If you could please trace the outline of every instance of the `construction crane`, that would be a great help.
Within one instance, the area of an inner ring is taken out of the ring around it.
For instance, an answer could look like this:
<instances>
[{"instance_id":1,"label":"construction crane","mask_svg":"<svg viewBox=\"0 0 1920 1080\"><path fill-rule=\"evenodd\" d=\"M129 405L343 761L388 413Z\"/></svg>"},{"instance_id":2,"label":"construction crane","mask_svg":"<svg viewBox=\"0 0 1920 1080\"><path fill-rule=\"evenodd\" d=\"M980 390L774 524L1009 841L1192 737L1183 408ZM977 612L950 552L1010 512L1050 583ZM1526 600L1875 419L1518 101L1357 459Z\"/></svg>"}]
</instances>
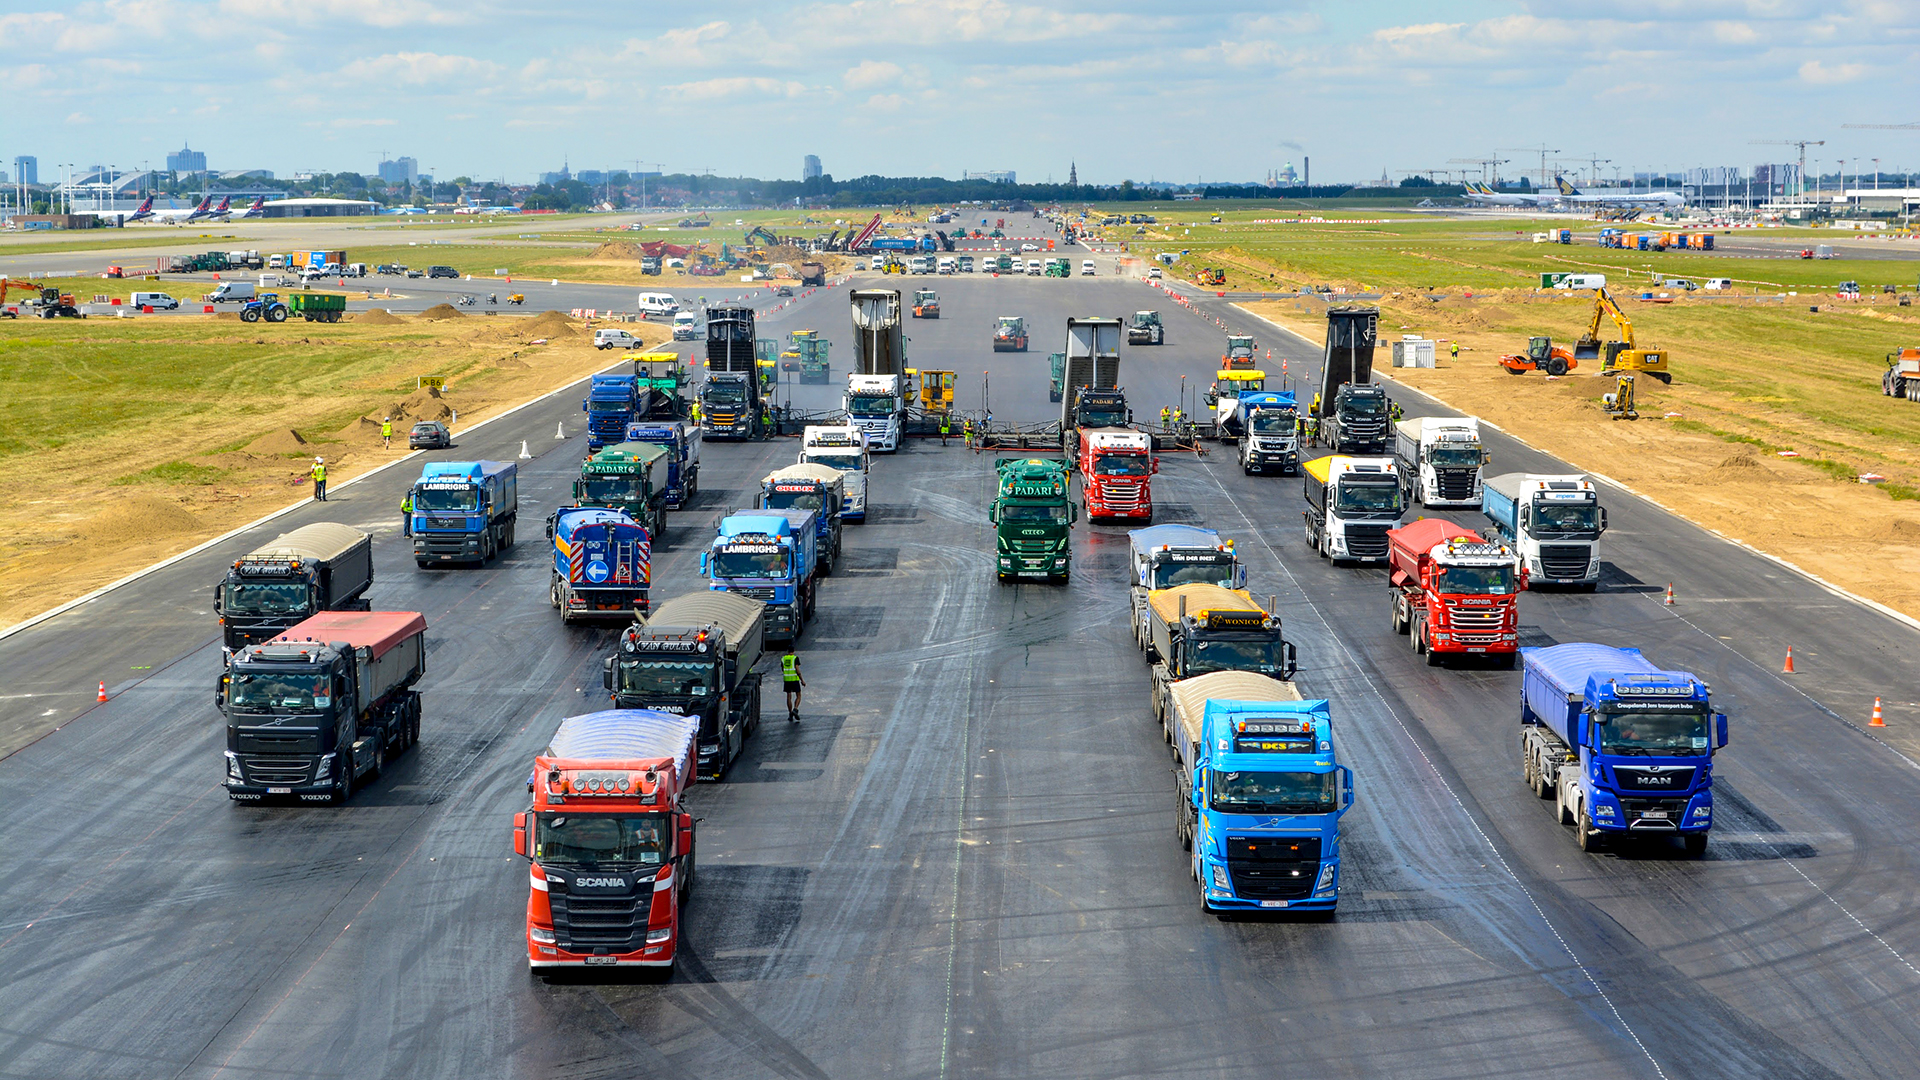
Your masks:
<instances>
[{"instance_id":1,"label":"construction crane","mask_svg":"<svg viewBox=\"0 0 1920 1080\"><path fill-rule=\"evenodd\" d=\"M1598 165L1611 163L1613 159L1603 159L1595 155L1575 157L1569 160L1589 163L1589 184L1598 187Z\"/></svg>"},{"instance_id":2,"label":"construction crane","mask_svg":"<svg viewBox=\"0 0 1920 1080\"><path fill-rule=\"evenodd\" d=\"M1537 147L1515 148L1495 148L1495 152L1519 152L1538 153L1540 157L1540 174L1539 187L1544 189L1550 185L1550 178L1548 174L1547 161L1547 155L1561 153L1558 149L1549 150L1544 143Z\"/></svg>"},{"instance_id":3,"label":"construction crane","mask_svg":"<svg viewBox=\"0 0 1920 1080\"><path fill-rule=\"evenodd\" d=\"M1769 145L1794 146L1798 148L1798 180L1799 190L1793 194L1797 196L1805 194L1806 150L1807 146L1824 146L1824 140L1750 140L1748 145Z\"/></svg>"},{"instance_id":4,"label":"construction crane","mask_svg":"<svg viewBox=\"0 0 1920 1080\"><path fill-rule=\"evenodd\" d=\"M1893 124L1846 124L1840 125L1846 129L1897 130L1920 130L1920 122L1915 123Z\"/></svg>"},{"instance_id":5,"label":"construction crane","mask_svg":"<svg viewBox=\"0 0 1920 1080\"><path fill-rule=\"evenodd\" d=\"M1448 159L1448 164L1477 165L1482 173L1483 181L1489 181L1497 186L1498 178L1497 169L1499 165L1509 163L1509 159Z\"/></svg>"}]
</instances>

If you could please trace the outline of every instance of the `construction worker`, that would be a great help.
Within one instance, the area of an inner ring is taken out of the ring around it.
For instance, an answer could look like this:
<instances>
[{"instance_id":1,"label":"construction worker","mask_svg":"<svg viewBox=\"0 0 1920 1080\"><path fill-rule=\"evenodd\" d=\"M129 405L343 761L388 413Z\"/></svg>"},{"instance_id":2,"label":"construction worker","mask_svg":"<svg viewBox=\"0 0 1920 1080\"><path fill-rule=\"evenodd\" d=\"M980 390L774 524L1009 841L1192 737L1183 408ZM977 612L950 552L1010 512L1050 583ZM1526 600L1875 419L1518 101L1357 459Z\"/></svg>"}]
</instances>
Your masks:
<instances>
[{"instance_id":1,"label":"construction worker","mask_svg":"<svg viewBox=\"0 0 1920 1080\"><path fill-rule=\"evenodd\" d=\"M942 413L940 420L940 434L943 447L947 445L951 429L950 418L950 414Z\"/></svg>"},{"instance_id":2,"label":"construction worker","mask_svg":"<svg viewBox=\"0 0 1920 1080\"><path fill-rule=\"evenodd\" d=\"M381 430L381 436L383 440L383 446L390 449L393 429L390 416L383 419Z\"/></svg>"},{"instance_id":3,"label":"construction worker","mask_svg":"<svg viewBox=\"0 0 1920 1080\"><path fill-rule=\"evenodd\" d=\"M1459 342L1455 341L1450 344L1450 358L1457 361L1460 351Z\"/></svg>"},{"instance_id":4,"label":"construction worker","mask_svg":"<svg viewBox=\"0 0 1920 1080\"><path fill-rule=\"evenodd\" d=\"M1404 411L1401 405L1396 401L1390 401L1389 410L1390 421L1397 422L1404 419Z\"/></svg>"},{"instance_id":5,"label":"construction worker","mask_svg":"<svg viewBox=\"0 0 1920 1080\"><path fill-rule=\"evenodd\" d=\"M326 501L326 469L323 457L316 457L310 473L314 486L314 500L322 502Z\"/></svg>"},{"instance_id":6,"label":"construction worker","mask_svg":"<svg viewBox=\"0 0 1920 1080\"><path fill-rule=\"evenodd\" d=\"M805 682L801 671L798 657L789 644L789 649L780 659L789 722L799 721L798 711Z\"/></svg>"},{"instance_id":7,"label":"construction worker","mask_svg":"<svg viewBox=\"0 0 1920 1080\"><path fill-rule=\"evenodd\" d=\"M694 426L700 426L701 422L701 408L697 399L690 403L690 420Z\"/></svg>"},{"instance_id":8,"label":"construction worker","mask_svg":"<svg viewBox=\"0 0 1920 1080\"><path fill-rule=\"evenodd\" d=\"M1170 423L1171 413L1171 408L1164 405L1160 411L1160 417L1163 429L1168 427Z\"/></svg>"},{"instance_id":9,"label":"construction worker","mask_svg":"<svg viewBox=\"0 0 1920 1080\"><path fill-rule=\"evenodd\" d=\"M412 490L410 487L404 497L401 506L403 517L403 539L412 537L411 527L414 505Z\"/></svg>"}]
</instances>

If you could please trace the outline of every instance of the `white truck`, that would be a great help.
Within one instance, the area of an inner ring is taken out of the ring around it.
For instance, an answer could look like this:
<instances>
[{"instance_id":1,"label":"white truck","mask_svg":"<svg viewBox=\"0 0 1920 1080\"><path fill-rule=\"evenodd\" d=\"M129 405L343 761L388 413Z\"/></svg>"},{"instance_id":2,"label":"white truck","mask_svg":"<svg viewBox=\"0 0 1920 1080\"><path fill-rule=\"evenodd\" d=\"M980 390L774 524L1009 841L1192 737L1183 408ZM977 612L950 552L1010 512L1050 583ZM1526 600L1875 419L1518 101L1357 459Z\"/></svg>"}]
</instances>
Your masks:
<instances>
[{"instance_id":1,"label":"white truck","mask_svg":"<svg viewBox=\"0 0 1920 1080\"><path fill-rule=\"evenodd\" d=\"M1302 467L1307 508L1304 514L1307 540L1318 554L1336 562L1386 562L1389 554L1388 531L1395 527L1404 509L1404 495L1394 458L1333 455L1307 461Z\"/></svg>"},{"instance_id":2,"label":"white truck","mask_svg":"<svg viewBox=\"0 0 1920 1080\"><path fill-rule=\"evenodd\" d=\"M1531 583L1579 586L1589 591L1596 589L1600 571L1598 540L1607 527L1606 509L1600 505L1598 487L1583 475L1555 475L1511 473L1487 479L1483 485L1482 509L1498 539L1516 550Z\"/></svg>"},{"instance_id":3,"label":"white truck","mask_svg":"<svg viewBox=\"0 0 1920 1080\"><path fill-rule=\"evenodd\" d=\"M865 434L869 448L876 452L895 453L900 446L905 415L901 376L850 374L843 405L850 422Z\"/></svg>"},{"instance_id":4,"label":"white truck","mask_svg":"<svg viewBox=\"0 0 1920 1080\"><path fill-rule=\"evenodd\" d=\"M803 446L797 462L822 465L839 470L845 476L844 499L841 516L843 521L864 523L866 516L868 485L871 461L864 432L855 425L836 425L806 426L803 431Z\"/></svg>"},{"instance_id":5,"label":"white truck","mask_svg":"<svg viewBox=\"0 0 1920 1080\"><path fill-rule=\"evenodd\" d=\"M1395 454L1409 505L1417 500L1422 507L1481 506L1482 467L1491 459L1480 439L1478 418L1425 417L1401 421L1395 425Z\"/></svg>"}]
</instances>

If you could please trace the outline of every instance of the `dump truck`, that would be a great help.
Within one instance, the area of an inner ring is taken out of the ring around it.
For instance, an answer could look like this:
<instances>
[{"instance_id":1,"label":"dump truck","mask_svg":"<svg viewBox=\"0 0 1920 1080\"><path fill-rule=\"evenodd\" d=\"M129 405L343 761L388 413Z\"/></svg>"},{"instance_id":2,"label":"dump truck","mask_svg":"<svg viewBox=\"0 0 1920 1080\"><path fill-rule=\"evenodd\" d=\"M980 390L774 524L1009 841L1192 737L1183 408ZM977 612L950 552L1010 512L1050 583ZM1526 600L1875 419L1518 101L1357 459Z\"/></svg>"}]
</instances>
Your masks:
<instances>
[{"instance_id":1,"label":"dump truck","mask_svg":"<svg viewBox=\"0 0 1920 1080\"><path fill-rule=\"evenodd\" d=\"M636 376L629 374L593 374L591 378L588 396L582 401L582 409L588 416L587 445L590 454L622 440L628 424L635 419L637 390Z\"/></svg>"},{"instance_id":2,"label":"dump truck","mask_svg":"<svg viewBox=\"0 0 1920 1080\"><path fill-rule=\"evenodd\" d=\"M428 462L410 491L413 499L412 543L417 566L423 568L440 563L469 563L482 565L496 554L512 546L517 518L517 464L509 462Z\"/></svg>"},{"instance_id":3,"label":"dump truck","mask_svg":"<svg viewBox=\"0 0 1920 1080\"><path fill-rule=\"evenodd\" d=\"M683 803L684 790L694 784L693 763L699 723L692 717L651 710L610 710L565 718L535 758L527 781L531 805L514 815L514 853L530 860L531 884L526 912L527 956L533 973L572 968L635 968L666 979L675 971L682 927L682 912L695 876L695 819Z\"/></svg>"},{"instance_id":4,"label":"dump truck","mask_svg":"<svg viewBox=\"0 0 1920 1080\"><path fill-rule=\"evenodd\" d=\"M1158 310L1144 310L1133 313L1127 328L1127 344L1132 345L1157 345L1164 344L1164 328Z\"/></svg>"},{"instance_id":5,"label":"dump truck","mask_svg":"<svg viewBox=\"0 0 1920 1080\"><path fill-rule=\"evenodd\" d=\"M1080 459L1077 463L1081 479L1082 504L1090 521L1121 519L1148 521L1152 519L1151 475L1158 471L1158 460L1153 454L1151 437L1145 433L1126 428L1095 428L1083 431L1079 444Z\"/></svg>"},{"instance_id":6,"label":"dump truck","mask_svg":"<svg viewBox=\"0 0 1920 1080\"><path fill-rule=\"evenodd\" d=\"M1028 336L1023 317L1011 316L997 317L992 337L992 348L994 352L1009 351L1025 352L1028 348Z\"/></svg>"},{"instance_id":7,"label":"dump truck","mask_svg":"<svg viewBox=\"0 0 1920 1080\"><path fill-rule=\"evenodd\" d=\"M1132 415L1119 382L1120 366L1119 350L1120 326L1118 319L1073 317L1067 319L1062 409L1060 427L1063 452L1070 464L1078 464L1080 431L1102 428L1124 428L1132 423Z\"/></svg>"},{"instance_id":8,"label":"dump truck","mask_svg":"<svg viewBox=\"0 0 1920 1080\"><path fill-rule=\"evenodd\" d=\"M580 475L572 484L575 505L618 509L646 529L655 548L662 546L666 524L667 492L670 478L672 453L665 447L647 442L621 442L601 450L582 464Z\"/></svg>"},{"instance_id":9,"label":"dump truck","mask_svg":"<svg viewBox=\"0 0 1920 1080\"><path fill-rule=\"evenodd\" d=\"M940 315L940 303L936 292L931 289L922 289L915 292L913 300L912 313L914 318L929 319L938 319Z\"/></svg>"},{"instance_id":10,"label":"dump truck","mask_svg":"<svg viewBox=\"0 0 1920 1080\"><path fill-rule=\"evenodd\" d=\"M226 723L226 789L235 801L256 801L283 796L299 801L344 804L361 781L376 778L388 761L418 742L422 700L412 688L425 673L425 618L416 612L322 611L266 642L246 645L235 652L220 679L216 702Z\"/></svg>"},{"instance_id":11,"label":"dump truck","mask_svg":"<svg viewBox=\"0 0 1920 1080\"><path fill-rule=\"evenodd\" d=\"M1069 496L1069 470L1062 459L1020 458L1000 461L997 466L998 492L987 517L995 525L997 580L1036 578L1064 582L1070 578L1071 526L1079 515Z\"/></svg>"},{"instance_id":12,"label":"dump truck","mask_svg":"<svg viewBox=\"0 0 1920 1080\"><path fill-rule=\"evenodd\" d=\"M803 464L811 463L834 469L842 474L845 486L841 516L845 522L864 523L866 516L869 474L872 460L866 449L865 435L854 425L815 425L804 428L802 436L802 448L798 461Z\"/></svg>"},{"instance_id":13,"label":"dump truck","mask_svg":"<svg viewBox=\"0 0 1920 1080\"><path fill-rule=\"evenodd\" d=\"M1295 647L1283 637L1281 619L1242 590L1231 590L1207 583L1190 583L1148 592L1142 648L1151 664L1153 714L1164 723L1168 714L1170 685L1214 670L1248 671L1276 679L1290 679L1297 665Z\"/></svg>"},{"instance_id":14,"label":"dump truck","mask_svg":"<svg viewBox=\"0 0 1920 1080\"><path fill-rule=\"evenodd\" d=\"M1446 656L1485 656L1499 658L1511 669L1518 650L1518 594L1526 585L1514 550L1443 519L1424 518L1388 532L1392 628L1408 635L1414 653L1424 656L1429 666L1438 666Z\"/></svg>"},{"instance_id":15,"label":"dump truck","mask_svg":"<svg viewBox=\"0 0 1920 1080\"><path fill-rule=\"evenodd\" d=\"M652 444L667 451L667 474L664 490L665 504L668 510L685 509L697 494L702 432L699 426L683 420L662 421L648 420L628 424L624 442Z\"/></svg>"},{"instance_id":16,"label":"dump truck","mask_svg":"<svg viewBox=\"0 0 1920 1080\"><path fill-rule=\"evenodd\" d=\"M1653 839L1680 838L1689 856L1704 855L1712 823L1712 757L1729 742L1727 716L1712 712L1709 685L1690 672L1662 670L1637 651L1585 642L1519 650L1523 666L1520 721L1524 781L1540 799L1554 798L1557 821L1574 826L1580 849L1591 852L1633 836Z\"/></svg>"},{"instance_id":17,"label":"dump truck","mask_svg":"<svg viewBox=\"0 0 1920 1080\"><path fill-rule=\"evenodd\" d=\"M854 337L855 361L853 373L878 376L904 376L907 368L902 321L902 300L899 290L859 289L849 293Z\"/></svg>"},{"instance_id":18,"label":"dump truck","mask_svg":"<svg viewBox=\"0 0 1920 1080\"><path fill-rule=\"evenodd\" d=\"M1389 450L1389 402L1384 388L1370 384L1379 309L1365 306L1338 306L1330 308L1320 390L1311 406L1316 442L1341 454L1384 454Z\"/></svg>"},{"instance_id":19,"label":"dump truck","mask_svg":"<svg viewBox=\"0 0 1920 1080\"><path fill-rule=\"evenodd\" d=\"M1306 911L1332 918L1338 902L1340 817L1355 803L1352 770L1339 762L1331 729L1330 702L1324 699L1302 700L1293 684L1243 672L1222 670L1176 683L1168 707L1168 735L1178 763L1174 769L1181 810L1176 833L1191 856L1190 871L1197 884L1202 912L1221 915L1239 911Z\"/></svg>"},{"instance_id":20,"label":"dump truck","mask_svg":"<svg viewBox=\"0 0 1920 1080\"><path fill-rule=\"evenodd\" d=\"M749 307L713 307L707 309L707 378L700 391L703 427L707 437L741 440L759 439L768 435L756 350L754 311Z\"/></svg>"},{"instance_id":21,"label":"dump truck","mask_svg":"<svg viewBox=\"0 0 1920 1080\"><path fill-rule=\"evenodd\" d=\"M1573 585L1591 591L1597 587L1601 564L1598 554L1598 540L1607 527L1607 516L1595 484L1585 476L1508 473L1485 480L1482 491L1482 512L1492 525L1495 538L1515 549L1532 584Z\"/></svg>"},{"instance_id":22,"label":"dump truck","mask_svg":"<svg viewBox=\"0 0 1920 1080\"><path fill-rule=\"evenodd\" d=\"M744 749L745 739L760 727L762 676L753 670L764 653L764 603L729 592L703 591L681 595L656 606L645 620L624 630L614 654L604 661L604 683L618 709L650 709L695 717L699 723L697 776L720 780Z\"/></svg>"},{"instance_id":23,"label":"dump truck","mask_svg":"<svg viewBox=\"0 0 1920 1080\"><path fill-rule=\"evenodd\" d=\"M1883 394L1891 397L1904 398L1910 401L1920 401L1920 348L1904 347L1887 354L1887 371L1883 374L1882 384Z\"/></svg>"},{"instance_id":24,"label":"dump truck","mask_svg":"<svg viewBox=\"0 0 1920 1080\"><path fill-rule=\"evenodd\" d=\"M562 624L584 619L627 621L648 611L652 544L652 536L645 527L620 510L591 506L558 507L547 519L546 530L552 549L550 580L550 605L561 613Z\"/></svg>"},{"instance_id":25,"label":"dump truck","mask_svg":"<svg viewBox=\"0 0 1920 1080\"><path fill-rule=\"evenodd\" d=\"M371 536L358 529L338 523L316 523L288 532L234 561L214 593L214 608L223 631L223 647L228 651L269 640L320 611L369 610L365 595L373 576Z\"/></svg>"},{"instance_id":26,"label":"dump truck","mask_svg":"<svg viewBox=\"0 0 1920 1080\"><path fill-rule=\"evenodd\" d=\"M1286 476L1299 472L1299 418L1297 402L1292 391L1261 391L1241 392L1238 415L1239 419L1238 456L1244 474L1250 475L1275 470Z\"/></svg>"},{"instance_id":27,"label":"dump truck","mask_svg":"<svg viewBox=\"0 0 1920 1080\"><path fill-rule=\"evenodd\" d=\"M1400 421L1395 426L1395 453L1409 505L1416 500L1422 507L1464 506L1477 507L1481 504L1482 468L1491 458L1481 439L1477 417L1426 417Z\"/></svg>"},{"instance_id":28,"label":"dump truck","mask_svg":"<svg viewBox=\"0 0 1920 1080\"><path fill-rule=\"evenodd\" d=\"M778 510L797 509L814 511L815 516L816 540L821 576L829 576L840 558L842 549L845 474L835 468L810 462L793 464L774 471L761 480L758 505L760 509Z\"/></svg>"},{"instance_id":29,"label":"dump truck","mask_svg":"<svg viewBox=\"0 0 1920 1080\"><path fill-rule=\"evenodd\" d=\"M1171 524L1131 530L1128 534L1130 611L1136 643L1145 648L1148 617L1147 599L1149 592L1185 584L1204 583L1230 590L1244 589L1248 569L1238 558L1235 542L1221 538L1216 530L1185 525Z\"/></svg>"},{"instance_id":30,"label":"dump truck","mask_svg":"<svg viewBox=\"0 0 1920 1080\"><path fill-rule=\"evenodd\" d=\"M812 287L824 285L826 277L826 267L822 263L815 261L802 261L798 267L799 282L804 287Z\"/></svg>"},{"instance_id":31,"label":"dump truck","mask_svg":"<svg viewBox=\"0 0 1920 1080\"><path fill-rule=\"evenodd\" d=\"M715 539L701 557L700 572L708 578L710 590L731 592L764 603L765 637L787 643L796 642L814 610L818 544L813 512L800 510L762 510L731 514L720 521Z\"/></svg>"},{"instance_id":32,"label":"dump truck","mask_svg":"<svg viewBox=\"0 0 1920 1080\"><path fill-rule=\"evenodd\" d=\"M1384 562L1388 556L1387 532L1396 526L1404 510L1404 494L1394 458L1335 455L1312 460L1303 465L1306 539L1318 554L1335 562Z\"/></svg>"}]
</instances>

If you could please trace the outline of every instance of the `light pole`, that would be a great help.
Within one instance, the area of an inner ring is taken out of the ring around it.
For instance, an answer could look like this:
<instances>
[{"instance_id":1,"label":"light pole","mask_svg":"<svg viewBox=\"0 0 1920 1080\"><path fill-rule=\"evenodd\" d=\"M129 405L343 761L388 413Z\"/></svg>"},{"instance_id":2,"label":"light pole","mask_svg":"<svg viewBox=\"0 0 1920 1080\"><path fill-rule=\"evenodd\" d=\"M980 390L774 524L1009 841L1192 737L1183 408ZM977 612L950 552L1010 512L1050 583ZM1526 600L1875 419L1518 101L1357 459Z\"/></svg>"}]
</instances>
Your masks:
<instances>
[{"instance_id":1,"label":"light pole","mask_svg":"<svg viewBox=\"0 0 1920 1080\"><path fill-rule=\"evenodd\" d=\"M1871 159L1874 165L1874 174L1873 189L1877 192L1879 185L1880 172L1879 165L1880 159L1876 157Z\"/></svg>"}]
</instances>

